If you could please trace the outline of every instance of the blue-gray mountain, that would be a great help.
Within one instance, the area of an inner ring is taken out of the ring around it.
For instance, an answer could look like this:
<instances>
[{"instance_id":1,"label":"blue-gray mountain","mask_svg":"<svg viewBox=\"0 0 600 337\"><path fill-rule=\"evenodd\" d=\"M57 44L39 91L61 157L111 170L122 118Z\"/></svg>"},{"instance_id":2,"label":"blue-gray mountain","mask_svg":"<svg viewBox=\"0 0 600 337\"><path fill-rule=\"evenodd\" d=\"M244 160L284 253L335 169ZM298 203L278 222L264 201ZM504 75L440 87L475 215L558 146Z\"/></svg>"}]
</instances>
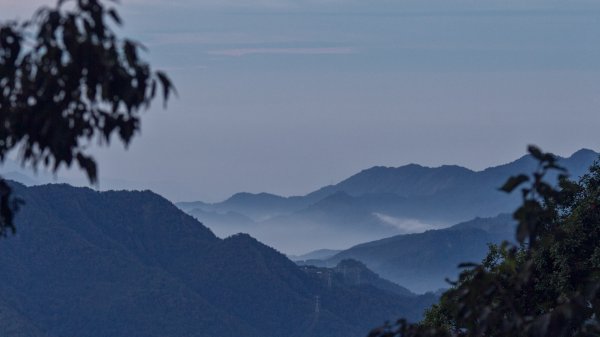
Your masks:
<instances>
[{"instance_id":1,"label":"blue-gray mountain","mask_svg":"<svg viewBox=\"0 0 600 337\"><path fill-rule=\"evenodd\" d=\"M417 297L414 293L407 289L381 277L366 267L366 265L359 261L351 259L343 259L335 267L329 268L319 267L311 265L302 265L302 270L319 279L330 287L337 282L352 285L369 285L381 289L386 290L404 297ZM432 296L432 292L427 296Z\"/></svg>"},{"instance_id":2,"label":"blue-gray mountain","mask_svg":"<svg viewBox=\"0 0 600 337\"><path fill-rule=\"evenodd\" d=\"M385 320L405 315L415 320L435 299L434 295L416 296L403 288L382 280L363 267L363 283L334 278L330 283L304 270L275 250L246 235L236 235L223 240L216 237L210 230L163 198L151 192L101 192L64 185L50 185L30 187L15 184L15 193L26 201L17 218L17 234L2 241L0 245L0 319L4 322L0 328L2 336L56 337L61 336L95 337L116 336L138 337L181 336L245 336L249 337L310 336L340 337L362 336ZM316 315L316 296L319 296L319 313Z\"/></svg>"},{"instance_id":3,"label":"blue-gray mountain","mask_svg":"<svg viewBox=\"0 0 600 337\"><path fill-rule=\"evenodd\" d=\"M294 261L309 260L321 260L329 258L340 252L340 250L322 249L318 249L320 250L313 251L306 254L300 255L288 255L289 258Z\"/></svg>"},{"instance_id":4,"label":"blue-gray mountain","mask_svg":"<svg viewBox=\"0 0 600 337\"><path fill-rule=\"evenodd\" d=\"M446 227L451 224L479 217L488 217L513 210L518 204L520 196L503 194L498 189L510 175L530 172L535 168L536 162L529 154L513 162L479 171L474 171L458 166L425 167L414 164L396 168L384 167L375 167L362 171L335 185L327 186L304 196L284 197L263 193L258 194L240 193L220 203L208 204L199 202L178 204L183 210L196 217L221 236L239 232L250 233L264 242L290 254L301 254L321 248L343 249L359 243L399 234L422 232L428 229ZM583 148L567 158L561 158L560 163L567 168L573 177L579 177L598 157L598 153Z\"/></svg>"},{"instance_id":5,"label":"blue-gray mountain","mask_svg":"<svg viewBox=\"0 0 600 337\"><path fill-rule=\"evenodd\" d=\"M358 245L328 258L317 260L298 261L300 265L333 266L348 259L353 259L363 262L366 266L386 279L391 280L406 287L415 292L421 292L431 291L449 286L445 279L456 280L459 272L458 265L464 262L480 262L488 252L488 243L499 243L504 240L514 240L515 223L510 214L503 214L492 218L479 218L444 229L427 231L423 233L400 235Z\"/></svg>"}]
</instances>

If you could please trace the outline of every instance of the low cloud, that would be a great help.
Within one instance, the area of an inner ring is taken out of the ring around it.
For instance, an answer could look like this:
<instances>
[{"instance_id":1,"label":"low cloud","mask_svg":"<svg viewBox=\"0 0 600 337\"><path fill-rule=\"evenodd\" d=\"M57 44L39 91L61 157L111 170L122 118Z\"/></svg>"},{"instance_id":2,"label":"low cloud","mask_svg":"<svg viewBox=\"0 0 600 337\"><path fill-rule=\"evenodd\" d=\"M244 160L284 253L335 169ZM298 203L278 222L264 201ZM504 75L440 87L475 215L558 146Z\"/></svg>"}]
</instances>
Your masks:
<instances>
[{"instance_id":1,"label":"low cloud","mask_svg":"<svg viewBox=\"0 0 600 337\"><path fill-rule=\"evenodd\" d=\"M354 54L357 52L355 48L347 47L331 47L329 48L248 48L226 49L209 51L208 54L217 56L240 57L249 55L268 54L295 55L343 55Z\"/></svg>"},{"instance_id":2,"label":"low cloud","mask_svg":"<svg viewBox=\"0 0 600 337\"><path fill-rule=\"evenodd\" d=\"M289 43L302 41L288 36L283 36L269 35L269 36L253 34L232 32L230 33L203 32L180 32L176 33L161 33L153 34L148 45L152 46L179 45L240 45L276 43Z\"/></svg>"},{"instance_id":3,"label":"low cloud","mask_svg":"<svg viewBox=\"0 0 600 337\"><path fill-rule=\"evenodd\" d=\"M379 213L372 213L376 216L382 221L387 224L397 228L400 232L404 234L417 233L421 233L432 229L436 229L436 227L432 225L421 222L419 220L413 219L398 218L383 214Z\"/></svg>"}]
</instances>

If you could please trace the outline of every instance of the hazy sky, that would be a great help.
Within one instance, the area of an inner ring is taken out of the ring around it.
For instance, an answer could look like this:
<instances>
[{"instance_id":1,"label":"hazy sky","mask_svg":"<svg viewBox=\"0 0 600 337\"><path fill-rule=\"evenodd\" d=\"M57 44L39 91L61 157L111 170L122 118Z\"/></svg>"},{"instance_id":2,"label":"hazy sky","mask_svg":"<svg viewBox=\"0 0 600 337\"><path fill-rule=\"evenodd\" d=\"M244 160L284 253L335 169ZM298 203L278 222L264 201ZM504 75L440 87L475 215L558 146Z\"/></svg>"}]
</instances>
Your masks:
<instances>
[{"instance_id":1,"label":"hazy sky","mask_svg":"<svg viewBox=\"0 0 600 337\"><path fill-rule=\"evenodd\" d=\"M156 67L169 71L181 95L164 112L159 104L144 116L142 133L127 152L116 146L99 152L101 187L150 188L173 200L200 200L217 201L239 191L303 194L374 165L398 166L413 162L426 165L459 164L476 170L522 156L527 144L534 143L564 156L582 147L600 150L600 1L504 0L412 0L179 0L122 1L120 8L126 24L125 32L144 42L151 51L148 56ZM24 17L42 1L0 0L0 18ZM65 177L80 175L63 171Z\"/></svg>"}]
</instances>

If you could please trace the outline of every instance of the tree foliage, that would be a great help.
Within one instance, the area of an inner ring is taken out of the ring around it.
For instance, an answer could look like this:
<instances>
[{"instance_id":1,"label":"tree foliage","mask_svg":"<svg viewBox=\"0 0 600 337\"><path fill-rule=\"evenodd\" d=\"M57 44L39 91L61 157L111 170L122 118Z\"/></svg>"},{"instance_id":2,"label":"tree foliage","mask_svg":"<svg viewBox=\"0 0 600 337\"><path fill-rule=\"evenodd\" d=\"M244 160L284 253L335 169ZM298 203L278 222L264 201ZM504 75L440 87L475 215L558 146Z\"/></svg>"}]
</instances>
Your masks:
<instances>
[{"instance_id":1,"label":"tree foliage","mask_svg":"<svg viewBox=\"0 0 600 337\"><path fill-rule=\"evenodd\" d=\"M138 54L144 48L139 42L118 37L114 30L122 21L116 9L97 0L59 0L57 6L40 8L30 20L23 22L9 22L0 24L0 161L4 161L9 152L17 148L21 164L33 167L44 166L55 171L64 165L70 167L74 162L83 170L93 184L97 179L96 163L88 150L91 141L96 138L101 145L108 145L115 134L122 143L128 145L140 127L140 111L148 108L159 90L162 94L165 104L174 88L168 77L163 72L155 72ZM3 179L0 183L0 235L5 235L8 229L14 231L13 216L19 201L11 197L11 189Z\"/></svg>"},{"instance_id":2,"label":"tree foliage","mask_svg":"<svg viewBox=\"0 0 600 337\"><path fill-rule=\"evenodd\" d=\"M491 246L488 256L480 264L462 264L465 269L449 291L444 293L439 303L429 310L424 321L418 324L408 324L405 319L375 330L369 336L377 337L540 336L600 336L600 230L600 165L595 164L578 183L570 182L552 154L544 153L534 146L528 150L539 162L538 169L531 175L520 175L509 179L501 190L511 192L520 188L523 199L522 205L513 213L518 223L516 236L518 244L506 243ZM559 171L559 182L557 186L549 183L544 179L550 171Z\"/></svg>"}]
</instances>

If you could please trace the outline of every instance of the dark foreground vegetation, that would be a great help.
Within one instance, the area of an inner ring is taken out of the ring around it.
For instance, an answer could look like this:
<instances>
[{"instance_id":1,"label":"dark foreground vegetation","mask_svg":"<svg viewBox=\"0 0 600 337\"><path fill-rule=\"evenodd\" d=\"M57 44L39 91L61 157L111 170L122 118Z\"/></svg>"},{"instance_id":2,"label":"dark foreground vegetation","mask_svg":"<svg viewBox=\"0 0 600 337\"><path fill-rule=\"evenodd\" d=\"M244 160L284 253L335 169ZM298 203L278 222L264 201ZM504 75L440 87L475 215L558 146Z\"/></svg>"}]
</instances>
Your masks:
<instances>
[{"instance_id":1,"label":"dark foreground vegetation","mask_svg":"<svg viewBox=\"0 0 600 337\"><path fill-rule=\"evenodd\" d=\"M488 255L481 264L463 265L466 269L451 289L443 294L440 302L429 310L424 321L418 324L410 324L403 320L371 332L371 337L522 336L600 336L600 231L600 165L596 164L591 167L588 174L575 183L568 180L565 175L560 175L558 187L543 180L550 171L562 171L553 155L544 153L534 147L530 147L530 152L539 160L539 168L530 176L522 175L511 177L501 189L509 193L521 187L523 202L513 215L518 224L516 236L519 244L506 243L491 246Z\"/></svg>"}]
</instances>

